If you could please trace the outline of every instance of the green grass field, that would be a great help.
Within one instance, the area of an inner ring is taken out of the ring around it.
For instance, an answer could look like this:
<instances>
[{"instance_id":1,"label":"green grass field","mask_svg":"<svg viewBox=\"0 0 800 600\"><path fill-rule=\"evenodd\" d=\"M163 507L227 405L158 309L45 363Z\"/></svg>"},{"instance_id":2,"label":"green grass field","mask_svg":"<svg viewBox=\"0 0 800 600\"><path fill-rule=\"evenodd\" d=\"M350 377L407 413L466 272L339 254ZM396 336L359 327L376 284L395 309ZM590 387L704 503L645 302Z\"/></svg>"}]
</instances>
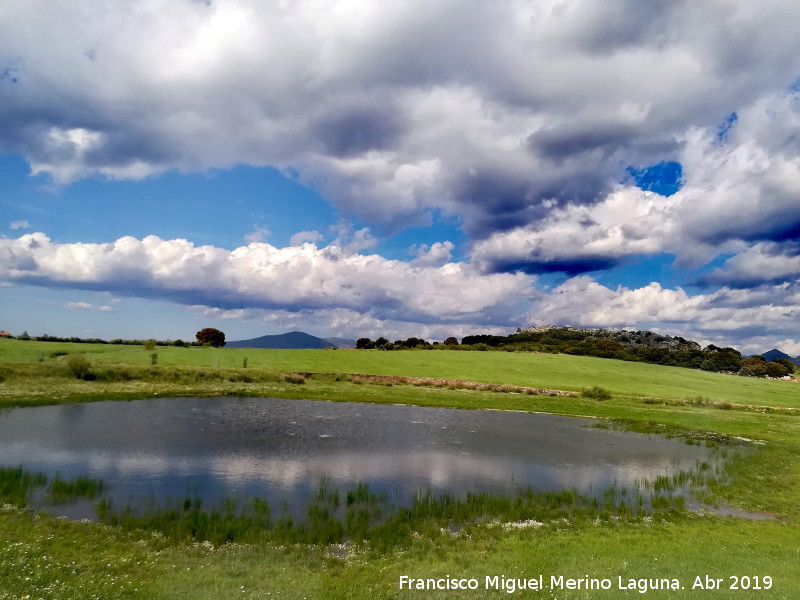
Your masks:
<instances>
[{"instance_id":1,"label":"green grass field","mask_svg":"<svg viewBox=\"0 0 800 600\"><path fill-rule=\"evenodd\" d=\"M800 411L771 411L676 402L670 399L698 396L735 403L800 408L800 384L772 382L672 368L580 357L489 352L414 351L400 352L232 350L157 348L158 368L150 368L150 352L138 347L0 341L0 406L180 395L242 395L547 412L608 419L636 429L678 433L739 436L758 441L757 450L732 465L729 480L710 487L714 502L773 516L772 520L758 521L684 513L637 522L553 522L539 528L504 529L474 526L455 536L447 530L419 536L409 545L379 552L366 547L330 547L314 545L226 544L219 546L167 539L149 532L36 516L12 506L0 506L0 599L29 598L458 598L509 597L577 599L604 598L800 598ZM540 594L475 591L408 592L399 590L399 577L482 577L496 575L534 577L539 574L569 577L609 577L615 585L607 592L576 590ZM364 383L330 375L307 377L302 385L284 380L279 371L342 373L350 372L433 377L574 390L597 384L616 392L611 400L414 386ZM126 370L128 379L86 381L70 377L61 352L89 354L95 369ZM686 589L673 592L617 590L617 578L678 578ZM730 576L772 576L772 589L731 591L728 587ZM696 575L724 579L722 590L691 590ZM248 369L240 369L242 357L248 356Z\"/></svg>"},{"instance_id":2,"label":"green grass field","mask_svg":"<svg viewBox=\"0 0 800 600\"><path fill-rule=\"evenodd\" d=\"M669 398L703 397L736 403L784 407L800 407L800 384L739 377L688 369L597 358L548 354L494 352L434 351L278 350L157 347L150 352L139 346L0 340L0 361L17 362L34 362L40 357L49 360L53 353L85 353L98 364L120 364L149 365L152 352L158 355L158 364L164 366L194 366L228 368L241 367L246 356L249 368L267 368L284 371L370 374L442 378L489 383L573 390L599 385L617 394Z\"/></svg>"}]
</instances>

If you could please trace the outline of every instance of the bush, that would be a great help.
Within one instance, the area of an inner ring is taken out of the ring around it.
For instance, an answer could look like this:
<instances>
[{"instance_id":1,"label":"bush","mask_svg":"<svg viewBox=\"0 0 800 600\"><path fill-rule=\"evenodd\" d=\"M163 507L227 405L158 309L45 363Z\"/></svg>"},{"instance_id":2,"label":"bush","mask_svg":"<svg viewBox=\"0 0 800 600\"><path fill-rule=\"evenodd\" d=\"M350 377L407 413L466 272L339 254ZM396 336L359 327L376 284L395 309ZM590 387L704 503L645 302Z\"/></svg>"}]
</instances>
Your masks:
<instances>
[{"instance_id":1,"label":"bush","mask_svg":"<svg viewBox=\"0 0 800 600\"><path fill-rule=\"evenodd\" d=\"M67 359L67 366L69 373L79 379L88 379L91 375L91 362L83 355L70 355Z\"/></svg>"},{"instance_id":2,"label":"bush","mask_svg":"<svg viewBox=\"0 0 800 600\"><path fill-rule=\"evenodd\" d=\"M795 364L791 360L784 358L775 358L772 362L782 365L787 369L787 374L793 373L795 369Z\"/></svg>"},{"instance_id":3,"label":"bush","mask_svg":"<svg viewBox=\"0 0 800 600\"><path fill-rule=\"evenodd\" d=\"M143 347L148 351L151 351L155 348L156 344L156 340L152 339L150 339L142 342Z\"/></svg>"},{"instance_id":4,"label":"bush","mask_svg":"<svg viewBox=\"0 0 800 600\"><path fill-rule=\"evenodd\" d=\"M741 370L740 370L738 375L756 377L766 377L768 370L767 363L760 357L753 357L751 358L747 358L742 360Z\"/></svg>"},{"instance_id":5,"label":"bush","mask_svg":"<svg viewBox=\"0 0 800 600\"><path fill-rule=\"evenodd\" d=\"M774 361L767 364L767 374L769 377L780 378L785 376L790 373L786 366L780 363Z\"/></svg>"},{"instance_id":6,"label":"bush","mask_svg":"<svg viewBox=\"0 0 800 600\"><path fill-rule=\"evenodd\" d=\"M582 396L599 400L607 400L612 398L611 392L604 388L600 386L595 385L590 388L586 388L582 390Z\"/></svg>"},{"instance_id":7,"label":"bush","mask_svg":"<svg viewBox=\"0 0 800 600\"><path fill-rule=\"evenodd\" d=\"M613 357L615 353L624 351L624 346L619 341L612 339L602 339L596 342L596 356L607 358Z\"/></svg>"},{"instance_id":8,"label":"bush","mask_svg":"<svg viewBox=\"0 0 800 600\"><path fill-rule=\"evenodd\" d=\"M184 341L180 339L177 339L173 341L172 345L175 347L183 347L186 345Z\"/></svg>"},{"instance_id":9,"label":"bush","mask_svg":"<svg viewBox=\"0 0 800 600\"><path fill-rule=\"evenodd\" d=\"M444 341L444 345L451 346L455 346L459 345L458 339L456 337L452 336L447 338Z\"/></svg>"}]
</instances>

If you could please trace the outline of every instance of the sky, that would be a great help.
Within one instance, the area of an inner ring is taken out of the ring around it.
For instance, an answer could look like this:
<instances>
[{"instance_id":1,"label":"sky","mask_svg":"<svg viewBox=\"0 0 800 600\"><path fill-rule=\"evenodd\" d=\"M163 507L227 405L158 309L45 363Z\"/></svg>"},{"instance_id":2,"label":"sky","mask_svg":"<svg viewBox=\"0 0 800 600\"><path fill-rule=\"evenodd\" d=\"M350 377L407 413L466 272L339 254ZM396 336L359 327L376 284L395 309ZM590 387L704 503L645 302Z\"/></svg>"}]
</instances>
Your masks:
<instances>
[{"instance_id":1,"label":"sky","mask_svg":"<svg viewBox=\"0 0 800 600\"><path fill-rule=\"evenodd\" d=\"M299 329L322 336L441 339L541 325L647 329L756 353L776 347L794 356L800 354L800 80L799 3L788 0L647 3L636 0L435 0L383 3L362 1L136 0L132 2L9 0L0 4L0 328L16 334L117 338L191 339L201 327L218 327L232 340Z\"/></svg>"}]
</instances>

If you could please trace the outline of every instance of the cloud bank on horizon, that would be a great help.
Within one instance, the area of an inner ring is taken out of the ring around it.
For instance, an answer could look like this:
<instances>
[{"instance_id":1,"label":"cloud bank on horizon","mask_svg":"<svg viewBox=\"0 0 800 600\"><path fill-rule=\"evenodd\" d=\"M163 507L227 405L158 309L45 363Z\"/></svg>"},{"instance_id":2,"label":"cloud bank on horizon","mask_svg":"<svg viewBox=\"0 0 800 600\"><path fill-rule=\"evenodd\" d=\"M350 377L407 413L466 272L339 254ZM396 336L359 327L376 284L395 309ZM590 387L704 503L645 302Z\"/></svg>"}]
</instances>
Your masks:
<instances>
[{"instance_id":1,"label":"cloud bank on horizon","mask_svg":"<svg viewBox=\"0 0 800 600\"><path fill-rule=\"evenodd\" d=\"M248 236L249 244L232 250L155 236L61 243L57 232L31 233L0 241L0 278L8 282L166 299L219 319L259 319L280 327L301 317L334 334L423 334L434 336L548 323L611 327L646 327L757 351L776 345L791 353L800 338L800 61L795 23L800 22L800 5L790 1L641 3L634 0L594 1L411 2L393 5L366 2L142 1L110 6L90 0L57 5L35 1L5 3L0 9L0 152L24 156L33 174L46 174L60 190L84 179L139 180L171 172L193 174L242 164L274 167L319 192L340 214L365 226L324 246L316 229L297 231L284 249L266 243L270 229L260 224ZM411 245L405 262L367 253L378 244L377 229L389 238L407 228L434 227L443 219L454 220L464 235L463 249L445 239ZM651 284L631 288L620 283L631 260L668 256L674 270L693 274L679 286L665 286L654 273ZM33 219L17 219L10 229L38 228ZM540 283L546 274L562 275L552 286Z\"/></svg>"}]
</instances>

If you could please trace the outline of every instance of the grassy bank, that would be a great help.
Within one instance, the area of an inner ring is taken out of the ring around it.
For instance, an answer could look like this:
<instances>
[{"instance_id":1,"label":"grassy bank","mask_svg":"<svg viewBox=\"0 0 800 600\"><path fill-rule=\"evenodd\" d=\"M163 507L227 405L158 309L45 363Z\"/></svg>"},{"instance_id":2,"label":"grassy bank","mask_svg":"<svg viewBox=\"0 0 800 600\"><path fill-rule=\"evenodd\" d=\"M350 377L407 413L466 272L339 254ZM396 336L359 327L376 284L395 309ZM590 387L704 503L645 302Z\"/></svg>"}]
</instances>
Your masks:
<instances>
[{"instance_id":1,"label":"grassy bank","mask_svg":"<svg viewBox=\"0 0 800 600\"><path fill-rule=\"evenodd\" d=\"M546 520L543 525L478 526L453 534L446 528L430 528L394 548L348 545L255 543L222 545L181 541L148 531L38 517L8 505L0 515L0 598L91 598L385 598L504 597L483 589L484 575L526 576L610 577L614 585L609 592L559 591L557 598L637 598L641 593L617 590L617 578L677 577L686 588L675 592L652 591L645 595L666 598L800 598L800 449L800 416L796 412L772 411L697 401L697 396L729 403L800 407L800 386L792 383L758 381L663 367L575 357L497 353L293 351L232 351L248 355L248 369L216 367L214 356L235 356L213 349L158 349L158 366L149 366L149 353L137 348L115 351L102 347L90 356L96 380L80 380L69 374L64 355L38 358L39 348L71 352L92 350L74 345L23 343L12 341L2 345L0 404L7 407L48 403L181 395L238 395L548 412L613 420L635 429L697 436L740 436L760 442L759 450L736 460L729 469L730 480L711 486L712 500L741 509L773 515L773 521L753 521L685 513L634 521L611 519ZM597 384L615 392L609 400L458 388L369 381L338 375L286 376L281 370L374 373L436 377L575 390ZM473 592L400 592L400 575L415 577L478 577L482 588ZM771 576L774 583L770 591L729 591L730 575ZM695 575L724 578L723 590L691 590ZM562 371L546 370L550 360L563 361ZM709 377L731 387L722 389L709 383ZM552 597L549 590L541 595L525 592L524 597Z\"/></svg>"},{"instance_id":2,"label":"grassy bank","mask_svg":"<svg viewBox=\"0 0 800 600\"><path fill-rule=\"evenodd\" d=\"M741 377L687 369L588 357L529 353L432 351L282 350L157 347L150 351L138 346L56 343L12 340L0 340L0 362L31 363L63 360L65 355L85 353L97 365L150 365L152 354L157 354L158 366L192 366L208 368L240 368L246 357L248 367L301 372L353 373L440 378L569 390L579 390L597 384L618 394L667 398L703 397L727 402L800 407L800 384Z\"/></svg>"}]
</instances>

